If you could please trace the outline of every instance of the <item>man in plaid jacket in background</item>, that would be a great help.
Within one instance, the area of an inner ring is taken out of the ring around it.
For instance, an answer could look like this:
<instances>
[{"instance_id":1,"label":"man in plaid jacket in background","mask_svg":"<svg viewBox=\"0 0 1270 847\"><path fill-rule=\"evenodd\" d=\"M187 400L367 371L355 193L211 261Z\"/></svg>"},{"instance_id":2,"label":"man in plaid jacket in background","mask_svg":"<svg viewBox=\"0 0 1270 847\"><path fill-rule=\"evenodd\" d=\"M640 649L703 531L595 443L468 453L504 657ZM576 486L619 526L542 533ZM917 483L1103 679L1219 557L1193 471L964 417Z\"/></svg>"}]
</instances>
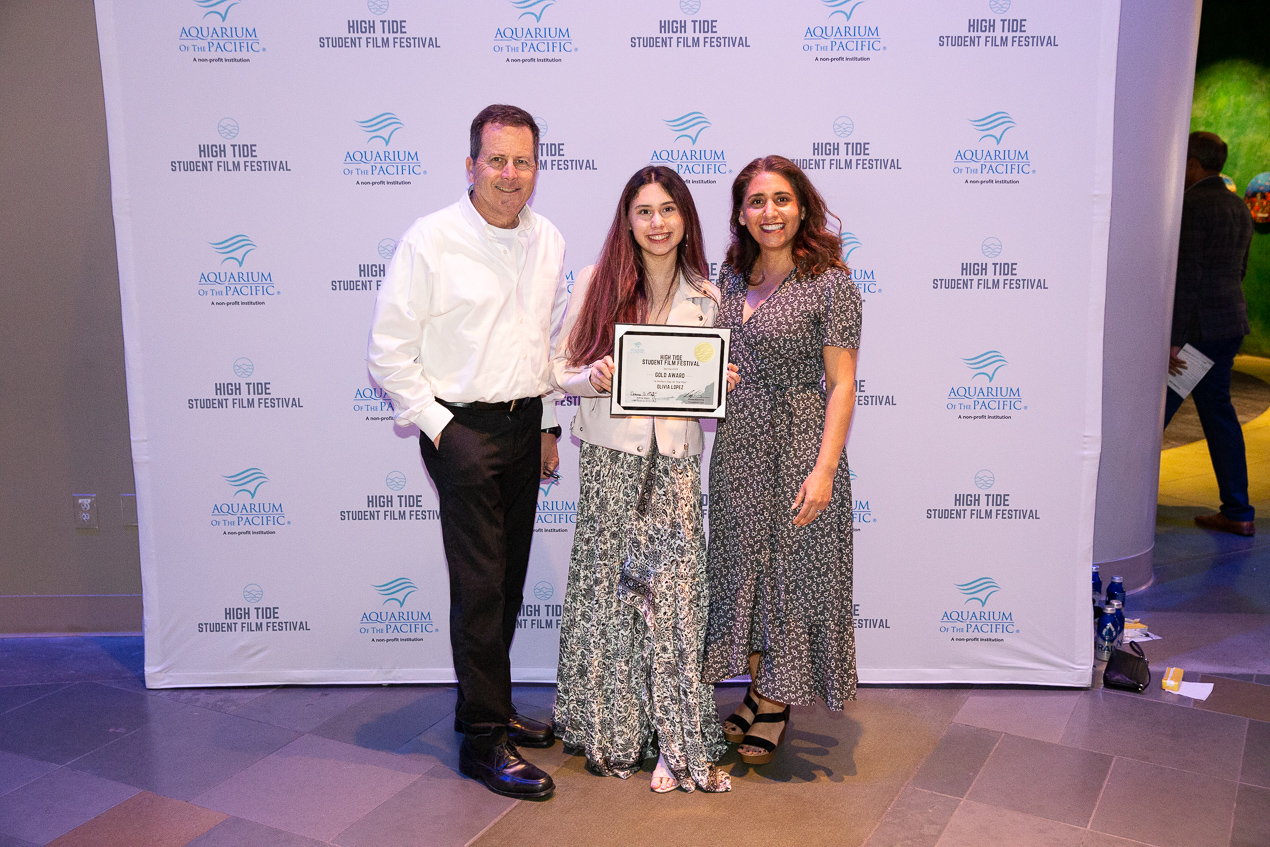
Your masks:
<instances>
[{"instance_id":1,"label":"man in plaid jacket in background","mask_svg":"<svg viewBox=\"0 0 1270 847\"><path fill-rule=\"evenodd\" d=\"M1221 507L1218 513L1196 516L1195 523L1204 528L1248 537L1255 535L1254 510L1249 501L1247 467L1244 440L1230 394L1232 363L1250 329L1242 286L1254 224L1243 200L1227 188L1220 174L1227 157L1227 145L1217 134L1195 131L1189 135L1171 338L1169 373L1176 374L1187 367L1179 352L1188 343L1215 362L1192 391L1219 487ZM1166 394L1165 427L1184 400L1171 389Z\"/></svg>"}]
</instances>

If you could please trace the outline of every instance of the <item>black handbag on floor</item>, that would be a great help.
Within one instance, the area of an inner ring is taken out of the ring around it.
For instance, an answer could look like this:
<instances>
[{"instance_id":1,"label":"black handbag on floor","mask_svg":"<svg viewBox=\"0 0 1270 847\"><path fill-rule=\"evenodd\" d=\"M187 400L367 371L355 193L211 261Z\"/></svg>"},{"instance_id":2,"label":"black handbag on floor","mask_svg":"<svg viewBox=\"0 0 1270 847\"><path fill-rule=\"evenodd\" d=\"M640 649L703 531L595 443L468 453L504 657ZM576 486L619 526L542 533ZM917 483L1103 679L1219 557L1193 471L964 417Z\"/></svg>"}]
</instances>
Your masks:
<instances>
[{"instance_id":1,"label":"black handbag on floor","mask_svg":"<svg viewBox=\"0 0 1270 847\"><path fill-rule=\"evenodd\" d=\"M1139 693L1144 692L1152 679L1148 664L1141 648L1135 642L1126 644L1133 652L1121 649L1115 649L1104 670L1104 686Z\"/></svg>"}]
</instances>

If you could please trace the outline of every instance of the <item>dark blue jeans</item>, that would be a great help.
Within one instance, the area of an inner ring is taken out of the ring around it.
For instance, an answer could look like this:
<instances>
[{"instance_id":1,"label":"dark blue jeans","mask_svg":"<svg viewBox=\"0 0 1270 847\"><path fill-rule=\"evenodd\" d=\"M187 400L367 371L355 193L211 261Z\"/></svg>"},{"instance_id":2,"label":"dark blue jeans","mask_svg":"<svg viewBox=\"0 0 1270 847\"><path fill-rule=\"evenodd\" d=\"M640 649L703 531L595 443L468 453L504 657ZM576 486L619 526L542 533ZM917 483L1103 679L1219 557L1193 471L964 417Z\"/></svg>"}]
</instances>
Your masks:
<instances>
[{"instance_id":1,"label":"dark blue jeans","mask_svg":"<svg viewBox=\"0 0 1270 847\"><path fill-rule=\"evenodd\" d=\"M1191 344L1215 362L1192 392L1198 412L1219 488L1222 515L1234 521L1250 521L1254 519L1254 510L1249 501L1247 467L1243 435L1230 396L1231 373L1234 358L1241 346L1243 338L1233 338ZM1165 423L1166 427L1184 399L1171 389L1166 391Z\"/></svg>"}]
</instances>

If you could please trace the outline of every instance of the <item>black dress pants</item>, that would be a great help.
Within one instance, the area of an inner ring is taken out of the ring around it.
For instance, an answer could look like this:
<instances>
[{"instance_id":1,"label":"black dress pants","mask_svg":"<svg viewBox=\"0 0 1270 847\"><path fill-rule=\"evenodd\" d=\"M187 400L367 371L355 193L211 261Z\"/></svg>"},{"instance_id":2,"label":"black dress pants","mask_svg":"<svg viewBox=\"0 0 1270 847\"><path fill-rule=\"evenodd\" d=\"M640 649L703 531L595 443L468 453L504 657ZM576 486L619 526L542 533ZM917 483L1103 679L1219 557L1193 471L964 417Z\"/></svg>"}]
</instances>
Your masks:
<instances>
[{"instance_id":1,"label":"black dress pants","mask_svg":"<svg viewBox=\"0 0 1270 847\"><path fill-rule=\"evenodd\" d=\"M1190 343L1215 363L1195 387L1192 394L1200 419L1218 484L1221 503L1220 513L1233 521L1253 521L1256 512L1250 501L1248 491L1248 476L1244 437L1232 401L1230 391L1233 362L1242 345L1242 337ZM1183 402L1183 398L1171 390L1166 390L1165 428Z\"/></svg>"},{"instance_id":2,"label":"black dress pants","mask_svg":"<svg viewBox=\"0 0 1270 847\"><path fill-rule=\"evenodd\" d=\"M438 491L443 542L447 560L450 586L450 636L458 689L456 716L471 746L486 750L506 739L506 725L513 715L509 654L522 601L534 525L541 464L541 400L535 399L511 412L450 408L455 416L442 433L439 450L424 433L420 438L421 455Z\"/></svg>"}]
</instances>

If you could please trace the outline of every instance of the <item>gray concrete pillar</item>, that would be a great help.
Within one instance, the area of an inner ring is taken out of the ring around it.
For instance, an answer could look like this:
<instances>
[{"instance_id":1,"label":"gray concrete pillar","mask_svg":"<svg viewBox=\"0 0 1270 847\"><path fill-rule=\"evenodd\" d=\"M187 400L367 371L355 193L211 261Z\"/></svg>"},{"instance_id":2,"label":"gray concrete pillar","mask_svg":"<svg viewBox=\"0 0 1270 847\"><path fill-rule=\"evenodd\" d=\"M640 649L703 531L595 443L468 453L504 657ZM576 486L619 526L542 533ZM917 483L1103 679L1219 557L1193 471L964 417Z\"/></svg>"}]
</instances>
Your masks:
<instances>
[{"instance_id":1,"label":"gray concrete pillar","mask_svg":"<svg viewBox=\"0 0 1270 847\"><path fill-rule=\"evenodd\" d=\"M1105 583L1113 573L1123 575L1127 590L1142 588L1151 582L1166 369L1182 197L1186 142L1191 111L1201 0L1121 0L1114 126L1113 183L1104 332L1102 446L1095 515L1093 561L1101 565Z\"/></svg>"}]
</instances>

